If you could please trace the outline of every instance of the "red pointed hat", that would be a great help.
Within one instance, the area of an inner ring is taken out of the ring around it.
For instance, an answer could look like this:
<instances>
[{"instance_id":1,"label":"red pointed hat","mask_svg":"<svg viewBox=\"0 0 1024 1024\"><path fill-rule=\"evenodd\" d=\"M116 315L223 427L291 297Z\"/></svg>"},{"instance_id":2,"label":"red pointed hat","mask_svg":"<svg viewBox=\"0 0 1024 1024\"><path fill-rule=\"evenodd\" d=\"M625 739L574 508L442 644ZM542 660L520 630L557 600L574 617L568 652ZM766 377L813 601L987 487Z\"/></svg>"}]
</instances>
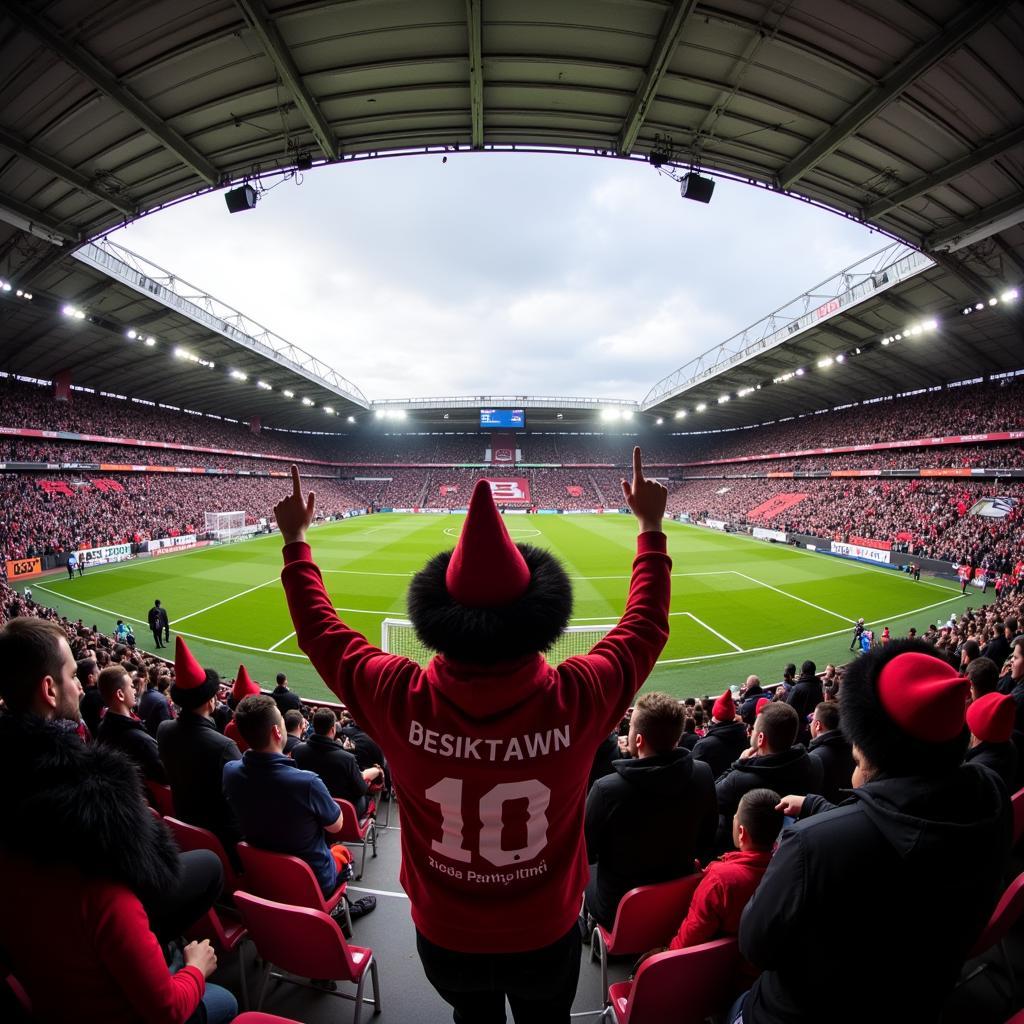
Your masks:
<instances>
[{"instance_id":1,"label":"red pointed hat","mask_svg":"<svg viewBox=\"0 0 1024 1024\"><path fill-rule=\"evenodd\" d=\"M479 480L474 488L461 534L446 571L446 585L450 595L458 603L468 607L496 607L512 603L524 594L530 583L531 573L522 555L512 541L494 501L488 480Z\"/></svg>"},{"instance_id":2,"label":"red pointed hat","mask_svg":"<svg viewBox=\"0 0 1024 1024\"><path fill-rule=\"evenodd\" d=\"M736 710L735 703L732 695L731 690L727 689L714 703L712 712L713 718L720 722L729 722L735 720Z\"/></svg>"},{"instance_id":3,"label":"red pointed hat","mask_svg":"<svg viewBox=\"0 0 1024 1024\"><path fill-rule=\"evenodd\" d=\"M175 685L178 690L192 690L203 686L206 681L206 673L191 652L181 636L177 635L175 639Z\"/></svg>"},{"instance_id":4,"label":"red pointed hat","mask_svg":"<svg viewBox=\"0 0 1024 1024\"><path fill-rule=\"evenodd\" d=\"M240 665L232 690L232 696L236 702L240 701L246 697L252 695L258 695L261 691L259 685L252 680L244 665Z\"/></svg>"},{"instance_id":5,"label":"red pointed hat","mask_svg":"<svg viewBox=\"0 0 1024 1024\"><path fill-rule=\"evenodd\" d=\"M877 690L882 708L898 726L915 738L926 742L940 743L952 740L961 732L965 724L969 681L958 675L946 661L915 650L896 656L884 666L878 677Z\"/></svg>"},{"instance_id":6,"label":"red pointed hat","mask_svg":"<svg viewBox=\"0 0 1024 1024\"><path fill-rule=\"evenodd\" d=\"M967 722L971 732L981 740L994 743L1004 743L1010 741L1014 729L1016 713L1016 703L1011 696L993 692L985 695L974 701L967 710Z\"/></svg>"}]
</instances>

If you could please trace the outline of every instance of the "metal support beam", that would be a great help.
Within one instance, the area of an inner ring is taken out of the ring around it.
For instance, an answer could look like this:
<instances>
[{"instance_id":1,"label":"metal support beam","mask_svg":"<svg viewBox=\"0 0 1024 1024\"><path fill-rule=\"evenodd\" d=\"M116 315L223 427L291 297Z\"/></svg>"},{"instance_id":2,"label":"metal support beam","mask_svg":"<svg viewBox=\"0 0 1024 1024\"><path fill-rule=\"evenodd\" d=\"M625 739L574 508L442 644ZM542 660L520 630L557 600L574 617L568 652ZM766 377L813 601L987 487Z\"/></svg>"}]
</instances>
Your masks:
<instances>
[{"instance_id":1,"label":"metal support beam","mask_svg":"<svg viewBox=\"0 0 1024 1024\"><path fill-rule=\"evenodd\" d=\"M11 196L0 194L0 219L15 227L28 232L53 244L61 244L65 242L78 242L81 238L79 232L67 230L58 222L25 203Z\"/></svg>"},{"instance_id":2,"label":"metal support beam","mask_svg":"<svg viewBox=\"0 0 1024 1024\"><path fill-rule=\"evenodd\" d=\"M101 63L78 44L64 38L52 26L21 0L5 0L5 5L17 26L31 33L44 45L55 52L74 70L134 118L156 139L209 185L217 185L221 176L217 168L143 102L119 82Z\"/></svg>"},{"instance_id":3,"label":"metal support beam","mask_svg":"<svg viewBox=\"0 0 1024 1024\"><path fill-rule=\"evenodd\" d=\"M934 232L925 238L925 248L931 256L933 250L947 248L950 252L982 240L1024 220L1024 192L1019 192L954 223L946 228Z\"/></svg>"},{"instance_id":4,"label":"metal support beam","mask_svg":"<svg viewBox=\"0 0 1024 1024\"><path fill-rule=\"evenodd\" d=\"M311 93L307 89L288 47L281 35L275 22L270 16L262 0L236 0L259 38L265 53L272 63L310 128L321 150L328 159L333 161L339 157L334 133Z\"/></svg>"},{"instance_id":5,"label":"metal support beam","mask_svg":"<svg viewBox=\"0 0 1024 1024\"><path fill-rule=\"evenodd\" d=\"M864 95L826 132L785 165L777 175L779 188L787 189L832 152L914 83L918 78L960 46L976 31L1002 13L1008 5L1008 0L975 0L951 19L939 33L903 60L887 75Z\"/></svg>"},{"instance_id":6,"label":"metal support beam","mask_svg":"<svg viewBox=\"0 0 1024 1024\"><path fill-rule=\"evenodd\" d=\"M466 0L467 19L469 43L468 42L470 85L471 124L471 142L473 150L482 150L484 145L483 78L482 37L482 0Z\"/></svg>"},{"instance_id":7,"label":"metal support beam","mask_svg":"<svg viewBox=\"0 0 1024 1024\"><path fill-rule=\"evenodd\" d=\"M1017 128L946 165L937 171L911 182L873 202L862 210L862 217L866 220L872 220L894 207L902 205L975 169L995 159L1024 142L1024 125Z\"/></svg>"},{"instance_id":8,"label":"metal support beam","mask_svg":"<svg viewBox=\"0 0 1024 1024\"><path fill-rule=\"evenodd\" d=\"M0 127L0 146L56 176L90 197L105 204L112 206L127 217L133 217L138 212L136 207L127 203L115 196L100 190L83 174L35 148L4 129Z\"/></svg>"},{"instance_id":9,"label":"metal support beam","mask_svg":"<svg viewBox=\"0 0 1024 1024\"><path fill-rule=\"evenodd\" d=\"M696 0L675 0L671 9L667 12L646 71L626 115L616 146L617 152L622 156L630 155L645 119L681 37L687 19L696 4Z\"/></svg>"}]
</instances>

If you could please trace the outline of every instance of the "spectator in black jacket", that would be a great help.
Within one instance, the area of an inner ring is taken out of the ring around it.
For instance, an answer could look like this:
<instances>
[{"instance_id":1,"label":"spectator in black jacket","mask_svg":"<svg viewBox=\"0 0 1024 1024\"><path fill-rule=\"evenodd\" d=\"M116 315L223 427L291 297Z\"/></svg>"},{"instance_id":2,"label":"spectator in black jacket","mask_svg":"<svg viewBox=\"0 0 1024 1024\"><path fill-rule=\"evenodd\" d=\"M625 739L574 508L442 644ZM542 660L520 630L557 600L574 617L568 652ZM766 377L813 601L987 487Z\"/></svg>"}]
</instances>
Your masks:
<instances>
[{"instance_id":1,"label":"spectator in black jacket","mask_svg":"<svg viewBox=\"0 0 1024 1024\"><path fill-rule=\"evenodd\" d=\"M1024 637L1018 637L1014 643L1010 658L1010 669L1008 673L1000 678L998 688L1001 693L1011 695L1017 704L1017 715L1015 728L1017 732L1024 733Z\"/></svg>"},{"instance_id":2,"label":"spectator in black jacket","mask_svg":"<svg viewBox=\"0 0 1024 1024\"><path fill-rule=\"evenodd\" d=\"M752 727L756 718L756 704L763 697L770 696L761 686L759 677L755 675L749 675L740 694L739 714L742 720L748 727Z\"/></svg>"},{"instance_id":3,"label":"spectator in black jacket","mask_svg":"<svg viewBox=\"0 0 1024 1024\"><path fill-rule=\"evenodd\" d=\"M970 746L965 757L965 762L985 765L996 773L1003 780L1009 793L1014 793L1020 786L1020 775L1017 748L1012 739L1016 712L1016 706L1011 696L995 693L990 693L973 701L968 707L966 718L971 734Z\"/></svg>"},{"instance_id":4,"label":"spectator in black jacket","mask_svg":"<svg viewBox=\"0 0 1024 1024\"><path fill-rule=\"evenodd\" d=\"M79 706L81 717L93 738L97 736L100 720L103 713L104 703L97 687L97 683L99 671L95 660L91 658L85 658L78 661L76 665L76 674L83 689L82 699Z\"/></svg>"},{"instance_id":5,"label":"spectator in black jacket","mask_svg":"<svg viewBox=\"0 0 1024 1024\"><path fill-rule=\"evenodd\" d=\"M804 747L795 743L800 723L796 711L788 704L775 701L766 705L757 718L748 748L727 772L718 779L715 785L719 816L715 850L722 852L732 850L732 820L742 795L752 789L767 788L780 793L803 794L820 791L821 765L810 759Z\"/></svg>"},{"instance_id":6,"label":"spectator in black jacket","mask_svg":"<svg viewBox=\"0 0 1024 1024\"><path fill-rule=\"evenodd\" d=\"M286 732L285 745L282 753L288 756L292 756L295 748L303 742L306 725L306 721L301 712L297 710L289 710L283 715Z\"/></svg>"},{"instance_id":7,"label":"spectator in black jacket","mask_svg":"<svg viewBox=\"0 0 1024 1024\"><path fill-rule=\"evenodd\" d=\"M711 769L713 778L717 778L730 767L748 745L748 737L747 730L743 723L736 718L736 706L730 690L726 690L713 706L712 721L704 737L700 739L692 749L692 756L698 760L704 761Z\"/></svg>"},{"instance_id":8,"label":"spectator in black jacket","mask_svg":"<svg viewBox=\"0 0 1024 1024\"><path fill-rule=\"evenodd\" d=\"M673 880L693 873L695 857L709 857L715 826L714 782L709 766L692 758L687 750L676 746L682 733L684 709L674 698L662 693L648 693L638 700L629 724L628 747L633 758L614 761L615 772L595 782L587 798L584 829L591 874L585 897L587 913L607 928L612 926L620 898L633 887Z\"/></svg>"},{"instance_id":9,"label":"spectator in black jacket","mask_svg":"<svg viewBox=\"0 0 1024 1024\"><path fill-rule=\"evenodd\" d=\"M136 690L130 674L122 665L111 665L101 671L97 685L107 709L99 725L97 740L122 751L139 767L144 778L163 784L167 781L165 769L160 759L156 740L146 731L143 723L133 713L137 701Z\"/></svg>"},{"instance_id":10,"label":"spectator in black jacket","mask_svg":"<svg viewBox=\"0 0 1024 1024\"><path fill-rule=\"evenodd\" d=\"M850 789L854 765L851 745L840 730L840 712L838 703L822 701L815 710L811 725L812 737L808 751L810 757L821 765L821 795L834 804L843 798L840 791Z\"/></svg>"},{"instance_id":11,"label":"spectator in black jacket","mask_svg":"<svg viewBox=\"0 0 1024 1024\"><path fill-rule=\"evenodd\" d=\"M155 679L151 676L145 690L139 698L137 712L149 734L155 738L160 724L171 719L172 715L171 707L165 691L160 689L161 683L167 688L168 682L167 678L159 676Z\"/></svg>"},{"instance_id":12,"label":"spectator in black jacket","mask_svg":"<svg viewBox=\"0 0 1024 1024\"><path fill-rule=\"evenodd\" d=\"M361 770L365 771L376 766L385 768L385 757L380 747L367 733L363 731L355 721L349 718L344 725L337 728L337 736L342 741L344 748L353 754Z\"/></svg>"},{"instance_id":13,"label":"spectator in black jacket","mask_svg":"<svg viewBox=\"0 0 1024 1024\"><path fill-rule=\"evenodd\" d=\"M290 690L287 683L286 673L278 673L276 677L276 685L271 694L283 717L290 710L301 711L301 701L297 694Z\"/></svg>"},{"instance_id":14,"label":"spectator in black jacket","mask_svg":"<svg viewBox=\"0 0 1024 1024\"><path fill-rule=\"evenodd\" d=\"M997 621L994 625L995 634L981 653L995 662L998 666L1002 666L1009 654L1012 635L1008 636L1005 624Z\"/></svg>"},{"instance_id":15,"label":"spectator in black jacket","mask_svg":"<svg viewBox=\"0 0 1024 1024\"><path fill-rule=\"evenodd\" d=\"M972 701L977 700L984 695L998 691L999 683L999 667L989 659L984 657L979 657L972 660L966 669L965 675L970 684L970 695Z\"/></svg>"},{"instance_id":16,"label":"spectator in black jacket","mask_svg":"<svg viewBox=\"0 0 1024 1024\"><path fill-rule=\"evenodd\" d=\"M802 663L800 675L786 697L786 702L796 710L800 723L798 741L805 744L810 742L810 729L809 720L818 704L824 699L821 683L816 674L816 666L813 661L807 660Z\"/></svg>"},{"instance_id":17,"label":"spectator in black jacket","mask_svg":"<svg viewBox=\"0 0 1024 1024\"><path fill-rule=\"evenodd\" d=\"M696 720L691 716L685 718L683 732L679 741L678 746L686 749L692 753L694 747L701 741L702 737L698 736L696 730Z\"/></svg>"},{"instance_id":18,"label":"spectator in black jacket","mask_svg":"<svg viewBox=\"0 0 1024 1024\"><path fill-rule=\"evenodd\" d=\"M348 800L353 804L360 819L365 815L369 804L369 783L379 781L384 774L380 767L373 767L361 773L354 755L344 750L342 744L336 737L336 716L331 709L322 708L313 713L313 734L307 741L296 746L292 755L296 765L300 769L313 772L320 776L332 797Z\"/></svg>"}]
</instances>

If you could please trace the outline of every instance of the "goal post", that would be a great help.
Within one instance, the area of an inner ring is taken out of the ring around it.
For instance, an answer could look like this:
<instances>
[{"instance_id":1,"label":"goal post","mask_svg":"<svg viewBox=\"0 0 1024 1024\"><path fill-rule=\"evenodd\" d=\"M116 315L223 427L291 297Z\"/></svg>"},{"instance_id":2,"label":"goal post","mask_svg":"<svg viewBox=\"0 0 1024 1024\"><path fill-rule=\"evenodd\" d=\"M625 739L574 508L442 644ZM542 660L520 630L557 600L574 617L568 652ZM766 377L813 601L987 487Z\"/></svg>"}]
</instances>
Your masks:
<instances>
[{"instance_id":1,"label":"goal post","mask_svg":"<svg viewBox=\"0 0 1024 1024\"><path fill-rule=\"evenodd\" d=\"M381 633L381 647L383 651L405 656L425 666L435 652L421 643L410 621L396 618L385 618L382 624ZM547 660L555 666L575 655L585 654L613 628L614 624L571 626L566 628L546 654Z\"/></svg>"},{"instance_id":2,"label":"goal post","mask_svg":"<svg viewBox=\"0 0 1024 1024\"><path fill-rule=\"evenodd\" d=\"M225 540L244 535L246 523L246 513L242 511L212 512L205 512L204 532L217 540Z\"/></svg>"}]
</instances>

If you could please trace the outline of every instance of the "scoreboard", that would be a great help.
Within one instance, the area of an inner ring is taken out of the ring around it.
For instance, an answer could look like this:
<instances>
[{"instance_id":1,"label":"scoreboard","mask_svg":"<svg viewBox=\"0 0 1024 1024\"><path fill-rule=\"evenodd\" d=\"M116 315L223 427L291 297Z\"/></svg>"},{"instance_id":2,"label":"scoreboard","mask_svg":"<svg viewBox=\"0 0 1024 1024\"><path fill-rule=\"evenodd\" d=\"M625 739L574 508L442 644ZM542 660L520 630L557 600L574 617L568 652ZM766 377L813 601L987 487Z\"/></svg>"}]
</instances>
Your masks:
<instances>
[{"instance_id":1,"label":"scoreboard","mask_svg":"<svg viewBox=\"0 0 1024 1024\"><path fill-rule=\"evenodd\" d=\"M523 409L480 409L480 427L495 429L520 429L525 427L525 418Z\"/></svg>"}]
</instances>

